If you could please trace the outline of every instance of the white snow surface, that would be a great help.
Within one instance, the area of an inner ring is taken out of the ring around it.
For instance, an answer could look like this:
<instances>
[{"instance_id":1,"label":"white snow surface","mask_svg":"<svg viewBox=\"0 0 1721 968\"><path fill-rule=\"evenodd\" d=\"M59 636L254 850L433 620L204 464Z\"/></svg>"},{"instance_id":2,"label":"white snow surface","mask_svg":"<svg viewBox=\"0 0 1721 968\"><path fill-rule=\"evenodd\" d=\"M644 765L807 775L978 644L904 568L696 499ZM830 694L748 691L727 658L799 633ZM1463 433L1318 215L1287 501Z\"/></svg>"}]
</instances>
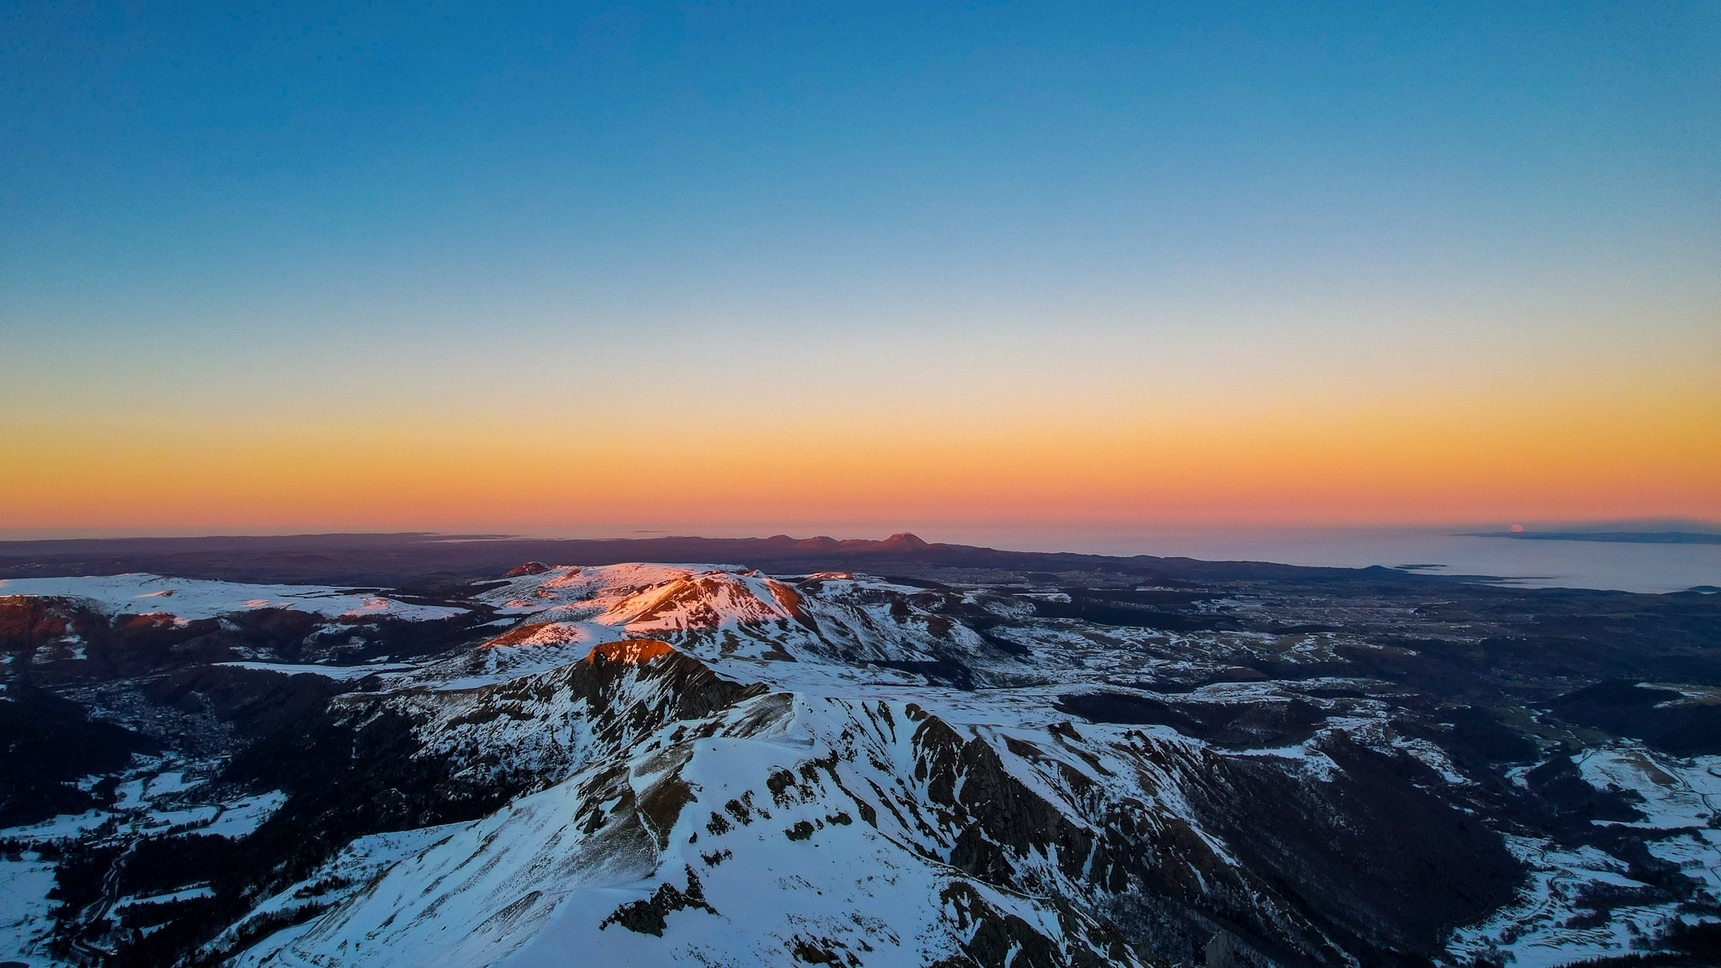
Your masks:
<instances>
[{"instance_id":1,"label":"white snow surface","mask_svg":"<svg viewBox=\"0 0 1721 968\"><path fill-rule=\"evenodd\" d=\"M386 617L412 621L432 621L464 614L467 610L455 607L411 604L366 591L311 585L253 584L163 577L142 572L105 576L0 579L0 596L64 597L82 600L111 615L168 614L184 622L265 608L296 609L333 618L361 619Z\"/></svg>"},{"instance_id":2,"label":"white snow surface","mask_svg":"<svg viewBox=\"0 0 1721 968\"><path fill-rule=\"evenodd\" d=\"M323 664L304 664L280 663L247 660L213 663L217 666L239 668L256 671L265 671L288 675L315 675L339 681L349 681L361 679L374 674L397 673L418 668L412 664L402 663L376 663L340 666Z\"/></svg>"},{"instance_id":3,"label":"white snow surface","mask_svg":"<svg viewBox=\"0 0 1721 968\"><path fill-rule=\"evenodd\" d=\"M867 964L921 966L958 951L962 910L976 897L994 909L1021 917L1055 939L1064 933L1054 909L1047 902L998 891L924 856L915 846L942 846L891 807L878 807L877 826L862 821L850 791L894 787L907 799L923 799L904 790L910 728L927 715L906 704L870 704L766 692L723 714L714 736L676 741L681 724L669 724L643 740L620 778L606 760L475 823L455 827L427 848L393 865L371 885L303 932L282 933L244 954L235 965L338 965L356 959L377 966L423 965L426 950L449 968L509 966L716 964L792 964L798 945L867 952ZM661 936L624 929L612 917L619 909L665 888L688 892L696 878L706 904L669 912ZM665 815L650 806L677 792L687 797L665 829L655 825ZM835 772L808 780L807 763L837 753ZM773 792L770 779L786 776L799 781Z\"/></svg>"},{"instance_id":4,"label":"white snow surface","mask_svg":"<svg viewBox=\"0 0 1721 968\"><path fill-rule=\"evenodd\" d=\"M526 617L526 622L489 643L498 654L484 679L463 680L463 685L502 680L527 671L500 656L505 646L509 652L545 651L537 646L554 645L563 649L548 656L564 663L583 656L593 644L627 638L662 638L706 662L828 659L843 651L848 662L927 660L939 649L974 655L988 654L982 639L960 623L941 631L937 615L921 612L903 618L892 614L887 594L917 591L880 580L837 575L821 578L818 595L805 595L785 582L734 566L631 563L605 566L560 566L540 574L522 576L477 597L502 613Z\"/></svg>"},{"instance_id":5,"label":"white snow surface","mask_svg":"<svg viewBox=\"0 0 1721 968\"><path fill-rule=\"evenodd\" d=\"M26 851L16 860L0 858L0 961L20 961L35 968L60 963L48 958L45 948L52 925L48 913L53 903L46 897L55 884L54 864L32 851Z\"/></svg>"},{"instance_id":6,"label":"white snow surface","mask_svg":"<svg viewBox=\"0 0 1721 968\"><path fill-rule=\"evenodd\" d=\"M259 795L249 796L222 806L219 813L206 825L197 830L198 834L215 835L236 839L247 836L285 804L288 796L282 791L271 791Z\"/></svg>"},{"instance_id":7,"label":"white snow surface","mask_svg":"<svg viewBox=\"0 0 1721 968\"><path fill-rule=\"evenodd\" d=\"M1654 929L1681 917L1676 901L1622 905L1601 923L1578 928L1573 921L1585 910L1580 903L1584 890L1598 884L1654 895L1650 886L1632 879L1625 863L1593 847L1564 848L1552 842L1508 836L1508 847L1530 867L1531 884L1518 900L1484 922L1457 931L1450 947L1455 954L1509 954L1513 968L1547 968L1630 951L1654 933ZM1594 821L1598 824L1634 827L1668 833L1645 844L1650 853L1698 879L1711 897L1721 897L1721 831L1706 825L1721 812L1721 756L1703 756L1687 759L1660 754L1632 743L1579 753L1575 759L1583 779L1599 790L1616 789L1635 794L1642 800L1634 805L1645 818L1638 821Z\"/></svg>"}]
</instances>

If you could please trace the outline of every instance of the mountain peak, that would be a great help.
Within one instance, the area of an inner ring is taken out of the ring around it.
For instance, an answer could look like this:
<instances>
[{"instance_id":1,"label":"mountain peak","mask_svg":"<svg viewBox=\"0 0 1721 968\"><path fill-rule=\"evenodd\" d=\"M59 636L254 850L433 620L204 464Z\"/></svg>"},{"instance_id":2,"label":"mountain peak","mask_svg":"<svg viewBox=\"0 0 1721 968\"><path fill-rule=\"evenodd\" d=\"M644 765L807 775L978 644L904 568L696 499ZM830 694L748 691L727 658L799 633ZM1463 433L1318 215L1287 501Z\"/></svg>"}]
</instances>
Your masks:
<instances>
[{"instance_id":1,"label":"mountain peak","mask_svg":"<svg viewBox=\"0 0 1721 968\"><path fill-rule=\"evenodd\" d=\"M883 547L893 550L906 550L919 551L928 549L930 545L913 533L907 532L902 532L893 534L880 543Z\"/></svg>"},{"instance_id":2,"label":"mountain peak","mask_svg":"<svg viewBox=\"0 0 1721 968\"><path fill-rule=\"evenodd\" d=\"M603 662L630 664L638 664L675 653L675 649L663 641L650 639L630 639L621 641L602 643L594 647L588 655L586 661L594 665Z\"/></svg>"}]
</instances>

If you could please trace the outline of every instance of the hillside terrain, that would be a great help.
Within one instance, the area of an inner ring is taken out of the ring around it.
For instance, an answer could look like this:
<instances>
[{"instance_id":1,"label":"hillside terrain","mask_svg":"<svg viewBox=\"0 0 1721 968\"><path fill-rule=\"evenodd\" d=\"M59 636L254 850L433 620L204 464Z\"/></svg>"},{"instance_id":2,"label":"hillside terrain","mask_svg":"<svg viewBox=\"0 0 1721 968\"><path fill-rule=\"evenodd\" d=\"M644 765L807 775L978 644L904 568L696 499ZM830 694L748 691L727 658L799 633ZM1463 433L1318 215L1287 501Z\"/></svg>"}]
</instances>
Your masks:
<instances>
[{"instance_id":1,"label":"hillside terrain","mask_svg":"<svg viewBox=\"0 0 1721 968\"><path fill-rule=\"evenodd\" d=\"M1514 587L1389 570L1011 553L897 537L881 542L776 539L562 542L386 536L12 543L0 559L0 965L600 965L1081 966L1714 964L1721 960L1721 596L1705 590L1663 595Z\"/></svg>"}]
</instances>

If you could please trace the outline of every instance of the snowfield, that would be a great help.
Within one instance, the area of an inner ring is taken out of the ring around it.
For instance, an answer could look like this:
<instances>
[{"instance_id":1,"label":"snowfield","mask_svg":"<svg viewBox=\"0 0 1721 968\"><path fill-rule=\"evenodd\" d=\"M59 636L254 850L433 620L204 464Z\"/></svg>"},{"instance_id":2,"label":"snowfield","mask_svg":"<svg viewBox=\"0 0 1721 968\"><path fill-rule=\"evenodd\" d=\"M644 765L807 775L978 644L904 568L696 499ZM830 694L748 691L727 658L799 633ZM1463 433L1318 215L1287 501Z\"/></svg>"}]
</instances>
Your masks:
<instances>
[{"instance_id":1,"label":"snowfield","mask_svg":"<svg viewBox=\"0 0 1721 968\"><path fill-rule=\"evenodd\" d=\"M412 604L369 593L318 586L250 584L170 578L146 573L68 578L26 578L0 579L0 596L65 597L90 603L99 610L114 615L167 614L181 620L208 619L230 614L261 609L296 609L332 618L364 619L386 617L410 621L434 621L464 614L464 608Z\"/></svg>"}]
</instances>

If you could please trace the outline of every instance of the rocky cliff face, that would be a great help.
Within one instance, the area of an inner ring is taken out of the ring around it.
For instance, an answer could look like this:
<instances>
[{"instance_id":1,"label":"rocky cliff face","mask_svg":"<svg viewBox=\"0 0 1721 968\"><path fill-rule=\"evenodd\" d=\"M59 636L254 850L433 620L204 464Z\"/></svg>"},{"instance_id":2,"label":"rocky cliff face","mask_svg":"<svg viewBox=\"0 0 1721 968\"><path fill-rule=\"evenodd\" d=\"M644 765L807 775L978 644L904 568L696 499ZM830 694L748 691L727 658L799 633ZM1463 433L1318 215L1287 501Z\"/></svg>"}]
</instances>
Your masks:
<instances>
[{"instance_id":1,"label":"rocky cliff face","mask_svg":"<svg viewBox=\"0 0 1721 968\"><path fill-rule=\"evenodd\" d=\"M1142 587L1137 576L998 576L962 584L890 581L840 573L771 577L739 568L631 564L587 568L533 564L442 601L326 615L235 588L212 618L133 612L77 594L0 599L12 661L2 713L30 711L51 735L75 739L84 759L16 787L6 863L7 943L28 959L94 964L378 965L775 964L996 966L1465 964L1514 957L1537 964L1607 952L1632 931L1671 958L1700 958L1702 921L1716 916L1716 822L1706 799L1713 756L1683 759L1559 720L1555 709L1629 708L1637 693L1572 692L1563 672L1507 693L1470 677L1461 692L1440 685L1466 652L1487 653L1501 629L1415 611L1380 591L1323 598L1229 586Z\"/></svg>"}]
</instances>

